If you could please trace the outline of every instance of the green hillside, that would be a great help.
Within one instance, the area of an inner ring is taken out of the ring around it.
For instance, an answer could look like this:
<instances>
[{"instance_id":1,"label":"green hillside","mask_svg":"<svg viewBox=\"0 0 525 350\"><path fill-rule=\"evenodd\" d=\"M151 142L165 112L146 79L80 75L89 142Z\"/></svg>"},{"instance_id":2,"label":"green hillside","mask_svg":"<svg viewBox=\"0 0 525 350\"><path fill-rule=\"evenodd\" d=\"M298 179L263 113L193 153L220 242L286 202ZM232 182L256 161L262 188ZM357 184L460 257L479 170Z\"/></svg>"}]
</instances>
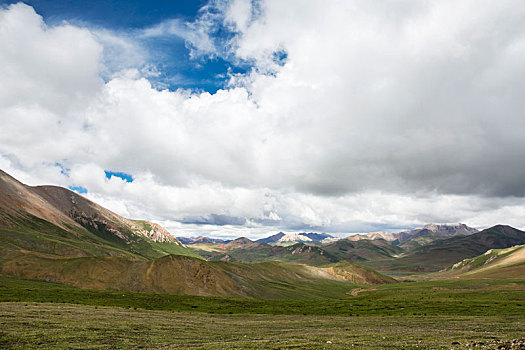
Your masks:
<instances>
[{"instance_id":1,"label":"green hillside","mask_svg":"<svg viewBox=\"0 0 525 350\"><path fill-rule=\"evenodd\" d=\"M334 256L340 260L344 260L352 262L361 263L368 261L374 260L391 259L397 255L402 253L403 249L384 239L377 239L371 240L365 239L356 241L352 241L345 239L341 239L324 247L325 251Z\"/></svg>"},{"instance_id":2,"label":"green hillside","mask_svg":"<svg viewBox=\"0 0 525 350\"><path fill-rule=\"evenodd\" d=\"M465 259L451 266L437 274L433 278L471 278L498 279L521 278L525 275L525 245L519 245L504 249L491 249L483 254L473 258Z\"/></svg>"}]
</instances>

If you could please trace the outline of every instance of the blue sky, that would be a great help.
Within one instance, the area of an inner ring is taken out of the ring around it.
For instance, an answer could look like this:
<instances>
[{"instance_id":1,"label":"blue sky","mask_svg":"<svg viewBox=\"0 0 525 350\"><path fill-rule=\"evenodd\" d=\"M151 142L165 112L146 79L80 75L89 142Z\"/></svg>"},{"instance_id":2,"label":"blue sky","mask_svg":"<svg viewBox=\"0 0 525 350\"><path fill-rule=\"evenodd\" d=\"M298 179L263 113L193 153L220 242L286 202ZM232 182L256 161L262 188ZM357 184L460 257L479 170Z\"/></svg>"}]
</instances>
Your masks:
<instances>
[{"instance_id":1,"label":"blue sky","mask_svg":"<svg viewBox=\"0 0 525 350\"><path fill-rule=\"evenodd\" d=\"M33 7L42 17L48 25L57 25L66 21L75 25L108 30L136 37L138 32L163 22L175 19L181 23L191 23L198 17L199 9L207 2L202 0L174 1L113 1L97 0L93 1L69 0L46 1L38 0L29 0L23 2ZM190 58L190 51L185 39L175 35L135 39L149 51L150 56L147 64L155 67L159 75L149 79L159 87L174 90L178 88L207 91L213 93L219 89L225 87L228 73L243 73L250 68L248 64L232 63L221 57L202 56L197 58ZM217 40L232 33L218 32ZM19 1L7 1L1 0L0 4L9 5Z\"/></svg>"},{"instance_id":2,"label":"blue sky","mask_svg":"<svg viewBox=\"0 0 525 350\"><path fill-rule=\"evenodd\" d=\"M125 217L157 221L177 235L245 236L257 239L278 232L318 231L339 235L376 231L392 231L435 223L464 223L481 229L501 222L522 228L525 214L525 99L525 8L520 0L490 1L479 0L341 1L220 0L200 1L30 1L19 3L0 1L0 68L0 98L0 168L28 185L52 184L71 188Z\"/></svg>"},{"instance_id":3,"label":"blue sky","mask_svg":"<svg viewBox=\"0 0 525 350\"><path fill-rule=\"evenodd\" d=\"M76 22L87 22L95 25L117 29L141 28L155 24L163 20L178 17L189 20L193 19L204 2L200 0L170 1L122 1L92 0L88 1L78 0L28 0L23 2L30 5L50 23L56 23L65 20ZM11 4L16 3L19 1L2 1L3 4Z\"/></svg>"}]
</instances>

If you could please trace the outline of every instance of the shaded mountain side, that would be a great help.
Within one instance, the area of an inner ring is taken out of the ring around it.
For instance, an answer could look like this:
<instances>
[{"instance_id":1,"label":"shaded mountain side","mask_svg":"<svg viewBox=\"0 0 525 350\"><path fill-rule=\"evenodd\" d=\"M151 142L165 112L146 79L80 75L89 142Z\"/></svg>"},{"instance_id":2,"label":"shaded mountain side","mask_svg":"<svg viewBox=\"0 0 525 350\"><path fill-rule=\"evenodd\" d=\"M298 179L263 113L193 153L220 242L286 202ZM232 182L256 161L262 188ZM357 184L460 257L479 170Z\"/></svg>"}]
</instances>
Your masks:
<instances>
[{"instance_id":1,"label":"shaded mountain side","mask_svg":"<svg viewBox=\"0 0 525 350\"><path fill-rule=\"evenodd\" d=\"M433 243L439 240L447 239L447 237L441 237L429 235L423 235L425 236L420 236L412 238L398 245L401 248L406 252L409 252L418 249L422 247Z\"/></svg>"},{"instance_id":2,"label":"shaded mountain side","mask_svg":"<svg viewBox=\"0 0 525 350\"><path fill-rule=\"evenodd\" d=\"M194 244L211 243L220 243L224 244L229 242L232 240L226 240L201 236L197 236L199 237L175 237L182 243L188 245Z\"/></svg>"},{"instance_id":3,"label":"shaded mountain side","mask_svg":"<svg viewBox=\"0 0 525 350\"><path fill-rule=\"evenodd\" d=\"M390 259L397 255L402 253L403 249L383 239L350 241L346 239L342 239L322 247L326 252L340 260L344 260L352 262L362 262L374 260Z\"/></svg>"},{"instance_id":4,"label":"shaded mountain side","mask_svg":"<svg viewBox=\"0 0 525 350\"><path fill-rule=\"evenodd\" d=\"M400 232L394 235L396 239L400 244L406 241L417 237L426 236L444 237L463 236L470 235L479 232L478 230L467 226L467 225L459 223L455 225L444 225L430 224L426 225L422 228L406 231Z\"/></svg>"},{"instance_id":5,"label":"shaded mountain side","mask_svg":"<svg viewBox=\"0 0 525 350\"><path fill-rule=\"evenodd\" d=\"M278 241L285 235L283 232L279 232L279 233L257 240L257 242L268 243L274 243Z\"/></svg>"},{"instance_id":6,"label":"shaded mountain side","mask_svg":"<svg viewBox=\"0 0 525 350\"><path fill-rule=\"evenodd\" d=\"M497 249L506 248L525 243L525 232L508 226L498 225L468 236L457 236L446 239L436 241L428 245L420 247L409 253L394 260L388 260L372 262L367 262L366 265L381 271L431 272L439 271L466 258L472 258L482 254L490 249Z\"/></svg>"},{"instance_id":7,"label":"shaded mountain side","mask_svg":"<svg viewBox=\"0 0 525 350\"><path fill-rule=\"evenodd\" d=\"M156 242L171 243L181 245L179 241L159 225L150 222L137 220L129 220L81 196L74 192L64 188L55 186L37 186L30 189L37 194L53 206L88 230L98 235L106 235L111 237L116 240L121 240L127 243L136 242L138 236L146 237Z\"/></svg>"},{"instance_id":8,"label":"shaded mountain side","mask_svg":"<svg viewBox=\"0 0 525 350\"><path fill-rule=\"evenodd\" d=\"M36 193L32 191L30 187L23 184L1 170L0 171L0 227L12 228L16 228L20 226L20 222L30 221L35 217L41 219L61 228L61 229L68 230L73 227L81 228L81 226L57 208L46 201Z\"/></svg>"},{"instance_id":9,"label":"shaded mountain side","mask_svg":"<svg viewBox=\"0 0 525 350\"><path fill-rule=\"evenodd\" d=\"M302 265L288 264L277 262L270 262L254 264L245 264L221 262L210 262L188 257L172 255L151 261L129 259L118 257L100 257L62 258L46 256L32 252L14 252L0 263L0 271L2 275L26 279L49 281L90 289L109 289L127 291L165 293L174 293L203 296L243 297L256 298L302 298L343 297L354 285L348 281L357 281L361 284L392 282L388 280L377 279L375 275L356 266L353 275L358 276L362 273L361 277L349 279L340 272L330 272L326 269Z\"/></svg>"},{"instance_id":10,"label":"shaded mountain side","mask_svg":"<svg viewBox=\"0 0 525 350\"><path fill-rule=\"evenodd\" d=\"M0 238L0 249L22 249L53 254L72 254L66 256L113 255L126 255L137 258L139 257L151 259L171 254L197 255L185 247L160 225L146 221L126 219L67 189L54 186L42 186L32 187L24 185L4 172L0 171L0 227L2 234ZM89 246L94 244L98 249Z\"/></svg>"},{"instance_id":11,"label":"shaded mountain side","mask_svg":"<svg viewBox=\"0 0 525 350\"><path fill-rule=\"evenodd\" d=\"M197 244L188 246L198 254L209 260L220 261L226 261L248 263L271 261L277 261L301 263L316 266L336 262L341 260L328 253L322 247L306 245L302 243L287 246L282 246L272 245L262 242L254 242L245 238L241 238L224 245L210 244Z\"/></svg>"}]
</instances>

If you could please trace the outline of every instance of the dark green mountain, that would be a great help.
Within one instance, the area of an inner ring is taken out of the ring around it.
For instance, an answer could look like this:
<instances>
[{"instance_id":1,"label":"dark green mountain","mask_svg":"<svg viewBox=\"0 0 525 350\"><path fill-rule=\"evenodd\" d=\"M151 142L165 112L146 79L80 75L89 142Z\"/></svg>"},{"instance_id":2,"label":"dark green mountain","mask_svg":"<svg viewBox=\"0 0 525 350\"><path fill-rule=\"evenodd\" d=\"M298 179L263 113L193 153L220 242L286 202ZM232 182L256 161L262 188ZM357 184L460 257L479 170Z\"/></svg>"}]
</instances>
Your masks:
<instances>
[{"instance_id":1,"label":"dark green mountain","mask_svg":"<svg viewBox=\"0 0 525 350\"><path fill-rule=\"evenodd\" d=\"M352 262L360 263L373 260L391 259L397 255L402 253L403 249L392 243L383 239L379 239L369 240L365 239L354 241L346 239L342 239L322 247L325 251L340 260L344 260Z\"/></svg>"}]
</instances>

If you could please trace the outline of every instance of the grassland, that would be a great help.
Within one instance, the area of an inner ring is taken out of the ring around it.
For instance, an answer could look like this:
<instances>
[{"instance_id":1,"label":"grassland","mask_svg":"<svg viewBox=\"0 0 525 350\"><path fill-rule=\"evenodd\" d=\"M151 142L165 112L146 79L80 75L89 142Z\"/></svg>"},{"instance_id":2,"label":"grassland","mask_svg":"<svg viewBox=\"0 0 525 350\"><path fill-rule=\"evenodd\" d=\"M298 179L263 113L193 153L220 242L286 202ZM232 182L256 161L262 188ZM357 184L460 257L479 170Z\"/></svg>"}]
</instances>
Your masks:
<instances>
[{"instance_id":1,"label":"grassland","mask_svg":"<svg viewBox=\"0 0 525 350\"><path fill-rule=\"evenodd\" d=\"M63 304L12 303L0 303L0 347L15 349L35 348L58 349L142 349L174 349L183 348L206 349L350 349L382 349L459 348L461 344L476 342L490 343L500 339L513 339L523 336L523 318L490 317L486 318L468 317L332 317L276 315L214 315L192 312L180 312L150 311L118 308Z\"/></svg>"},{"instance_id":2,"label":"grassland","mask_svg":"<svg viewBox=\"0 0 525 350\"><path fill-rule=\"evenodd\" d=\"M486 281L472 280L416 282L387 285L367 286L354 289L355 293L344 298L290 299L269 300L259 299L203 297L171 294L137 293L114 291L101 291L80 289L52 283L0 278L0 302L22 302L65 303L98 306L109 306L178 312L183 311L197 311L205 313L233 314L240 313L244 314L362 316L506 316L525 317L525 280Z\"/></svg>"},{"instance_id":3,"label":"grassland","mask_svg":"<svg viewBox=\"0 0 525 350\"><path fill-rule=\"evenodd\" d=\"M362 286L346 297L303 300L273 300L203 297L162 294L84 290L52 283L2 278L0 280L0 348L99 349L132 348L165 349L184 348L215 349L235 348L252 349L260 348L339 349L355 348L359 349L382 348L398 349L437 348L462 348L466 343L479 342L500 346L497 341L523 338L525 327L525 280L471 280L416 282L376 286Z\"/></svg>"}]
</instances>

